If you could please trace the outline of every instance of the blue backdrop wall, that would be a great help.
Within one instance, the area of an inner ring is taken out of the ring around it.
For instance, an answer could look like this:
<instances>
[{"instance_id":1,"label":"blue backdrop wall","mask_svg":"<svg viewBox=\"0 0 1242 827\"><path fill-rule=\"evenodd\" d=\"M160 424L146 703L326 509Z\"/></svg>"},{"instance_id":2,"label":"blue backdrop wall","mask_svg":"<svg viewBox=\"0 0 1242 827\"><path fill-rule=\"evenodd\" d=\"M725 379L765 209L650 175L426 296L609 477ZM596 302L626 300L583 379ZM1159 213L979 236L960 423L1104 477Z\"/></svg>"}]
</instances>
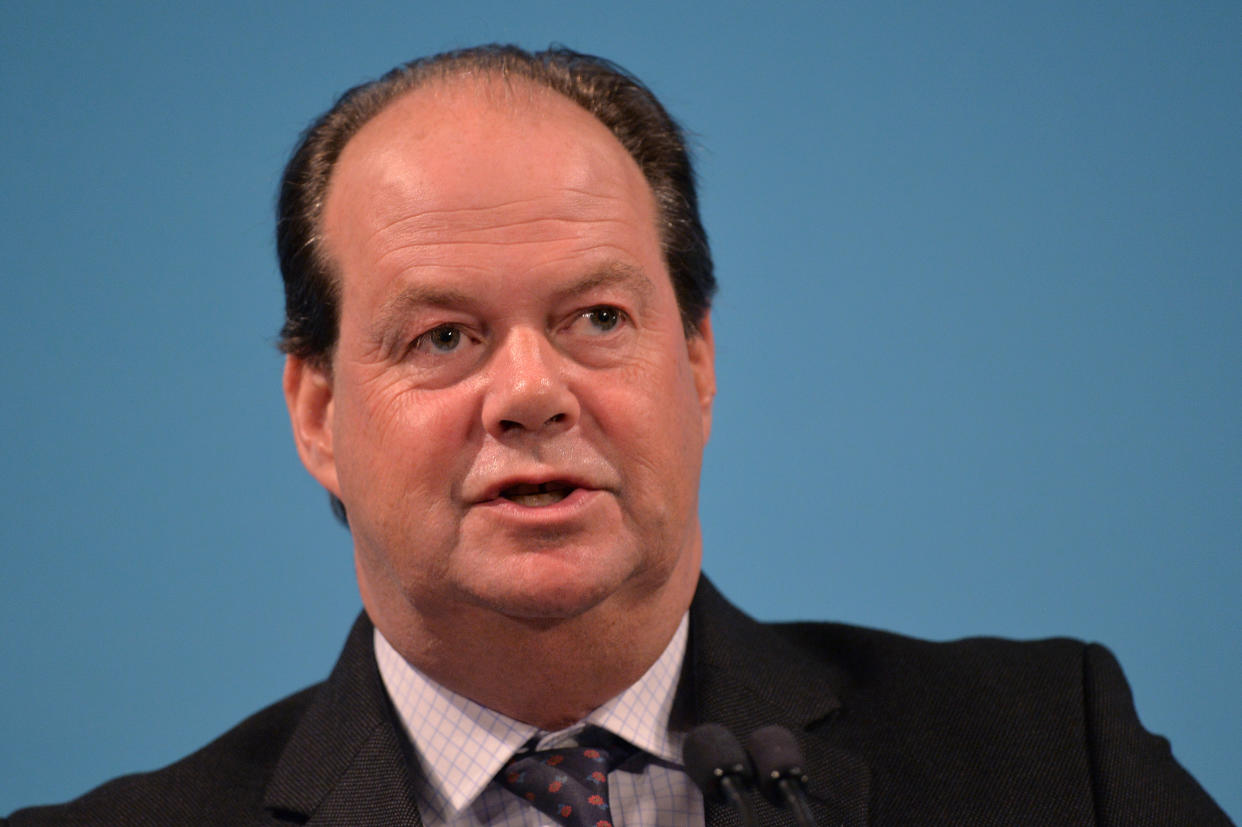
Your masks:
<instances>
[{"instance_id":1,"label":"blue backdrop wall","mask_svg":"<svg viewBox=\"0 0 1242 827\"><path fill-rule=\"evenodd\" d=\"M0 4L2 319L0 330L0 583L0 810L70 796L117 773L159 766L189 751L254 709L325 675L357 607L348 538L299 464L288 433L273 342L282 308L270 229L275 180L298 131L347 87L415 55L496 39L539 49L553 40L615 58L647 81L695 134L705 213L723 285L716 311L720 389L703 490L707 569L733 599L761 618L829 617L931 637L1072 635L1109 643L1129 672L1141 716L1236 819L1242 810L1242 390L1242 18L1235 3L787 3L761 9L754 3L214 3L189 11L164 3L57 3L11 0Z\"/></svg>"}]
</instances>

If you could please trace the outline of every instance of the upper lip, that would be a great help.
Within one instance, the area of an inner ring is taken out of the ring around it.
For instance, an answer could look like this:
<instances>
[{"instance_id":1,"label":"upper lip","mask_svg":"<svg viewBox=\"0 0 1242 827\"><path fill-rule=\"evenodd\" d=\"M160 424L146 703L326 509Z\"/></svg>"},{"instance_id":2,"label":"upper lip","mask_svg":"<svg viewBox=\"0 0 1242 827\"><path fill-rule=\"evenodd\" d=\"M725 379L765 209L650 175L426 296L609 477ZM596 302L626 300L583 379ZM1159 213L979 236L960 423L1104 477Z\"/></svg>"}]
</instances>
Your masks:
<instances>
[{"instance_id":1,"label":"upper lip","mask_svg":"<svg viewBox=\"0 0 1242 827\"><path fill-rule=\"evenodd\" d=\"M588 480L573 473L549 472L545 473L516 475L503 478L487 485L479 496L475 498L475 502L484 502L500 498L504 491L518 485L524 485L537 486L552 483L560 484L570 488L578 488L591 489L597 487Z\"/></svg>"}]
</instances>

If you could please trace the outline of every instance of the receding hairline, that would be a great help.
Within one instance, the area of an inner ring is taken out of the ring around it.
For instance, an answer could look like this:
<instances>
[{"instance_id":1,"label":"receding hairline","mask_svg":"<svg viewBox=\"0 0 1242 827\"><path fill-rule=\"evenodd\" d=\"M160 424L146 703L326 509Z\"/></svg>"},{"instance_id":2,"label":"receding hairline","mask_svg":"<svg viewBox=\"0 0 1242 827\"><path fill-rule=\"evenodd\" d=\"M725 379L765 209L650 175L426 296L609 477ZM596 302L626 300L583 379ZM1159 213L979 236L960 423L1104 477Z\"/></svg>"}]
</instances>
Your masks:
<instances>
[{"instance_id":1,"label":"receding hairline","mask_svg":"<svg viewBox=\"0 0 1242 827\"><path fill-rule=\"evenodd\" d=\"M339 278L339 272L324 246L324 218L338 170L350 147L370 126L404 102L426 94L436 96L445 95L463 84L471 84L476 92L487 96L491 105L514 106L523 94L527 102L536 103L560 99L566 102L595 122L619 144L619 139L603 121L571 97L533 74L524 71L524 65L508 66L489 66L468 60L451 60L426 67L411 79L409 87L395 94L353 129L331 162L326 181L313 209L313 231L307 241L321 262L327 275L334 279ZM625 155L637 164L631 153L622 145ZM646 182L646 174L639 165L639 171Z\"/></svg>"},{"instance_id":2,"label":"receding hairline","mask_svg":"<svg viewBox=\"0 0 1242 827\"><path fill-rule=\"evenodd\" d=\"M431 103L423 114L433 113L442 107L449 109L481 101L488 110L516 118L530 117L534 106L552 106L574 114L598 133L600 139L613 145L644 184L655 208L657 222L660 218L660 205L653 186L642 166L611 128L596 115L570 96L533 78L515 74L505 74L491 68L479 68L474 70L464 69L455 74L432 77L396 95L356 129L341 148L331 167L316 213L315 241L321 244L323 236L323 221L342 165L347 162L352 147L380 122L404 106L412 106L415 99L431 96ZM416 122L410 125L410 130L418 130L420 138L445 124L433 114L423 128ZM460 91L464 83L471 87L467 92Z\"/></svg>"},{"instance_id":3,"label":"receding hairline","mask_svg":"<svg viewBox=\"0 0 1242 827\"><path fill-rule=\"evenodd\" d=\"M396 95L372 116L372 120L391 108L397 102L419 94L440 95L451 92L464 85L471 85L473 93L490 98L488 103L511 104L523 97L530 102L555 96L570 102L589 115L589 111L569 96L533 75L518 71L507 71L501 67L466 64L459 65L445 64L434 67L414 85Z\"/></svg>"}]
</instances>

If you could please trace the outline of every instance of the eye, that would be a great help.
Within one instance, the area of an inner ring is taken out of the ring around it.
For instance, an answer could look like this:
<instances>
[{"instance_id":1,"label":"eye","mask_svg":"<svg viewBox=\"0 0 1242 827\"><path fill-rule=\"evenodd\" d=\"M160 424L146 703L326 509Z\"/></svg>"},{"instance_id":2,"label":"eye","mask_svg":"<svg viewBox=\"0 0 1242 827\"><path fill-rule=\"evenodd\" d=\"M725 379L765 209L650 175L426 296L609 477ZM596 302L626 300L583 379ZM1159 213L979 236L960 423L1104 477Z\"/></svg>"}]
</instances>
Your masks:
<instances>
[{"instance_id":1,"label":"eye","mask_svg":"<svg viewBox=\"0 0 1242 827\"><path fill-rule=\"evenodd\" d=\"M607 332L612 330L620 323L622 315L621 311L613 307L603 306L590 309L582 313L582 317L596 330L600 332Z\"/></svg>"},{"instance_id":2,"label":"eye","mask_svg":"<svg viewBox=\"0 0 1242 827\"><path fill-rule=\"evenodd\" d=\"M463 332L458 326L445 324L434 328L418 336L414 341L412 347L417 350L433 350L437 352L450 352L457 349L461 345L463 338Z\"/></svg>"}]
</instances>

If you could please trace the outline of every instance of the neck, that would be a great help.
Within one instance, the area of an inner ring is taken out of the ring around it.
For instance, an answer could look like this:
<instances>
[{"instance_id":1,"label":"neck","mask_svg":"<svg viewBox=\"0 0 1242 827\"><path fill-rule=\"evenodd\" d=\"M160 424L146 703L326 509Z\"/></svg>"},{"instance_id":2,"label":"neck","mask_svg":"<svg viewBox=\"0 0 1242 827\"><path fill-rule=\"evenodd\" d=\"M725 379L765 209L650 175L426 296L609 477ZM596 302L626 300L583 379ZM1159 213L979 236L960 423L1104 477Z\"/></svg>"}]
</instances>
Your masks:
<instances>
[{"instance_id":1,"label":"neck","mask_svg":"<svg viewBox=\"0 0 1242 827\"><path fill-rule=\"evenodd\" d=\"M655 593L634 600L617 594L580 616L551 620L506 617L477 607L457 607L444 621L411 612L396 616L363 593L368 613L397 653L427 676L451 690L511 718L551 731L571 726L636 682L655 663L670 642L693 596L698 578L697 560L692 571L673 578Z\"/></svg>"}]
</instances>

